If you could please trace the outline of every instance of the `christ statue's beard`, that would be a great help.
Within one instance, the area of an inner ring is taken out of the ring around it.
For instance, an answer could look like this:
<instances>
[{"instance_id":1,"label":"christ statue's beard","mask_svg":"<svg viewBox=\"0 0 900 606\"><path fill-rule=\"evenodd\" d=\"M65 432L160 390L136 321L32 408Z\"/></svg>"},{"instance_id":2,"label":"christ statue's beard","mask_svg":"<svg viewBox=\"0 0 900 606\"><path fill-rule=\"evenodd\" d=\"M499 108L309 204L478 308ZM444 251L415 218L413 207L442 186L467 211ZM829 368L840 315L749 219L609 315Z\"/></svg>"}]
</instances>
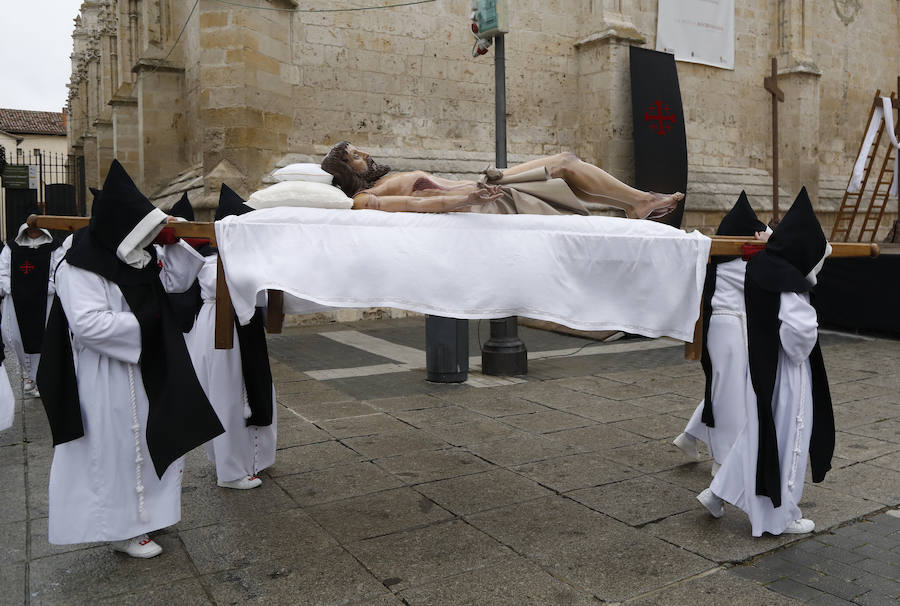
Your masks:
<instances>
[{"instance_id":1,"label":"christ statue's beard","mask_svg":"<svg viewBox=\"0 0 900 606\"><path fill-rule=\"evenodd\" d=\"M361 175L367 184L367 187L371 187L376 181L390 172L390 167L376 164L374 160L371 157L367 159L367 171Z\"/></svg>"}]
</instances>

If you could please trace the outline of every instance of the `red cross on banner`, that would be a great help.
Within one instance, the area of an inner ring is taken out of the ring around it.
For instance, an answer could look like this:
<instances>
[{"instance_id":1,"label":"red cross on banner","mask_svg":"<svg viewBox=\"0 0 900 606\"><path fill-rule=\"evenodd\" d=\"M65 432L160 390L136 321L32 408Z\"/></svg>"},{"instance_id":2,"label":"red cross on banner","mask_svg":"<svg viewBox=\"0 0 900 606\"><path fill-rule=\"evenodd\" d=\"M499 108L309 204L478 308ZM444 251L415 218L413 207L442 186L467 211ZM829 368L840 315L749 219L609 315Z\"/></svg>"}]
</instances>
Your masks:
<instances>
[{"instance_id":1,"label":"red cross on banner","mask_svg":"<svg viewBox=\"0 0 900 606\"><path fill-rule=\"evenodd\" d=\"M656 111L655 114L645 111L644 116L644 121L650 123L651 128L659 135L665 135L671 129L675 122L675 118L674 114L662 112L669 112L669 106L658 99L650 109ZM655 126L652 122L656 122Z\"/></svg>"},{"instance_id":2,"label":"red cross on banner","mask_svg":"<svg viewBox=\"0 0 900 606\"><path fill-rule=\"evenodd\" d=\"M23 273L27 275L30 271L34 269L34 266L27 260L26 260L23 265L19 266L19 268L22 272Z\"/></svg>"}]
</instances>

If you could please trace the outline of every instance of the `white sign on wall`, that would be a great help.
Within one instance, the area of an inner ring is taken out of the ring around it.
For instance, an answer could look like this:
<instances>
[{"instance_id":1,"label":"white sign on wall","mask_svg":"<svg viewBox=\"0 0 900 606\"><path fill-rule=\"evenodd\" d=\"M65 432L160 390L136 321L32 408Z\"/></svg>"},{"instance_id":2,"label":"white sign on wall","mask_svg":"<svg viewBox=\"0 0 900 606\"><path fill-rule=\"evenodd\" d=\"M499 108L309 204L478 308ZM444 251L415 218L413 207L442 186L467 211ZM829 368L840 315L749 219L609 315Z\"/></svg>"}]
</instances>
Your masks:
<instances>
[{"instance_id":1,"label":"white sign on wall","mask_svg":"<svg viewBox=\"0 0 900 606\"><path fill-rule=\"evenodd\" d=\"M675 54L675 60L704 64L725 69L734 69L734 0L659 0L656 45L656 50Z\"/></svg>"}]
</instances>

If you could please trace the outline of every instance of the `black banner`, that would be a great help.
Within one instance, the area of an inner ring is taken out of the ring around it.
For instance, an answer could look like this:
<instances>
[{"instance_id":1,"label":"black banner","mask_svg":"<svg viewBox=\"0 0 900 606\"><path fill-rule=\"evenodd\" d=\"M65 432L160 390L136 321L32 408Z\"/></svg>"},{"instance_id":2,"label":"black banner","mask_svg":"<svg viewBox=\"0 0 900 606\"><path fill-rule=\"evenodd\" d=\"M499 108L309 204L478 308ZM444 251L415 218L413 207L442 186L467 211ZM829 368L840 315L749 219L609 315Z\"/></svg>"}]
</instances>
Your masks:
<instances>
[{"instance_id":1,"label":"black banner","mask_svg":"<svg viewBox=\"0 0 900 606\"><path fill-rule=\"evenodd\" d=\"M674 55L632 46L630 52L635 170L635 188L660 193L687 192L687 157L686 138L682 103ZM675 211L659 220L675 227L681 227L685 201L683 200Z\"/></svg>"},{"instance_id":2,"label":"black banner","mask_svg":"<svg viewBox=\"0 0 900 606\"><path fill-rule=\"evenodd\" d=\"M894 337L900 336L900 307L896 304L900 298L900 254L882 254L875 258L841 258L827 259L817 279L818 283L814 290L813 303L817 310L820 326L877 333Z\"/></svg>"}]
</instances>

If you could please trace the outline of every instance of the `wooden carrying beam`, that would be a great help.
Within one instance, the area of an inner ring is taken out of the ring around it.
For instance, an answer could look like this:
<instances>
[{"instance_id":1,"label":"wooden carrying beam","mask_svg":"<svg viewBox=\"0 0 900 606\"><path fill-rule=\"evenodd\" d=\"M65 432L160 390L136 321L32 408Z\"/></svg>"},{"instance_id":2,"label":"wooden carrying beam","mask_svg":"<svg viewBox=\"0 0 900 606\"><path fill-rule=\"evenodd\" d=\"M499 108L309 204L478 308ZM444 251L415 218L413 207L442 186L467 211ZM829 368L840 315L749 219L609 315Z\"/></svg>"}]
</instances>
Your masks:
<instances>
[{"instance_id":1,"label":"wooden carrying beam","mask_svg":"<svg viewBox=\"0 0 900 606\"><path fill-rule=\"evenodd\" d=\"M217 262L216 314L215 323L215 348L220 349L229 349L233 348L234 322L234 314L224 272L221 256L219 256ZM75 231L88 226L89 218L81 217L40 215L30 215L27 220L29 226L62 231ZM173 228L175 235L179 237L185 237L208 238L212 245L216 245L214 222L198 222L178 221L169 223L166 226Z\"/></svg>"},{"instance_id":2,"label":"wooden carrying beam","mask_svg":"<svg viewBox=\"0 0 900 606\"><path fill-rule=\"evenodd\" d=\"M742 254L742 249L745 244L754 245L762 244L759 240L733 236L713 236L710 252L710 256L730 256ZM831 242L832 252L829 258L844 257L877 257L880 252L879 245L874 243L857 243ZM695 328L693 342L685 344L685 359L692 360L700 360L702 345L702 304L700 312Z\"/></svg>"}]
</instances>

